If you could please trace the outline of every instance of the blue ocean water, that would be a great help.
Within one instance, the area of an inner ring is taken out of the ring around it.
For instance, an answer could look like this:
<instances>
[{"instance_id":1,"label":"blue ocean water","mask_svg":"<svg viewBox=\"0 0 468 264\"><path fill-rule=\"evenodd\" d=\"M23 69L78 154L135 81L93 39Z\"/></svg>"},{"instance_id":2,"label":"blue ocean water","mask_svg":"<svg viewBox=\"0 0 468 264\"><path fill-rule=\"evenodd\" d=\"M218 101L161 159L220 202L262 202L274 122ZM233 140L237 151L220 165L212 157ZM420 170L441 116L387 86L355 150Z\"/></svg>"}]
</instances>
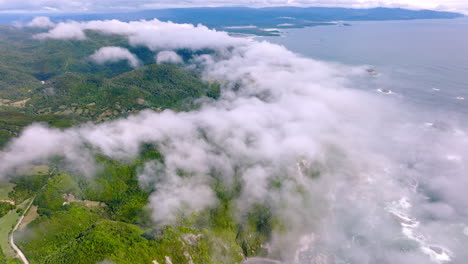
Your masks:
<instances>
[{"instance_id":1,"label":"blue ocean water","mask_svg":"<svg viewBox=\"0 0 468 264\"><path fill-rule=\"evenodd\" d=\"M448 20L381 21L365 22L351 22L352 26L322 26L298 29L289 29L280 37L264 37L260 39L283 45L293 51L316 59L337 62L349 65L368 65L379 74L364 85L359 85L359 89L391 91L395 94L384 96L393 96L430 111L441 112L450 112L464 115L468 113L468 18Z\"/></svg>"},{"instance_id":2,"label":"blue ocean water","mask_svg":"<svg viewBox=\"0 0 468 264\"><path fill-rule=\"evenodd\" d=\"M468 224L466 216L466 201L459 186L466 186L468 114L468 18L448 20L386 21L376 22L353 22L351 26L325 26L287 30L282 37L264 37L260 39L283 45L295 52L315 59L340 63L348 65L365 65L372 70L366 78L352 83L354 89L361 89L402 103L394 106L403 106L401 122L406 124L404 114L413 111L414 122L420 122L421 126L414 126L402 133L413 139L405 143L407 148L399 152L398 156L404 157L400 171L402 179L408 179L409 186L416 186L413 192L423 197L425 205L415 203L412 210L417 211L421 210L413 220L397 212L398 217L405 220L404 232L409 241L418 241L420 249L429 257L420 261L407 259L403 261L395 259L394 263L431 263L444 264L467 263L466 244L468 233ZM445 218L428 212L442 213L438 204L444 204L460 213L458 218ZM417 234L419 225L425 226L424 230L429 231L421 236ZM404 199L394 204L401 209L405 207ZM392 248L386 248L385 254L391 254ZM430 246L423 246L425 242L434 244ZM345 262L349 263L365 263L363 262ZM426 137L428 131L432 134Z\"/></svg>"}]
</instances>

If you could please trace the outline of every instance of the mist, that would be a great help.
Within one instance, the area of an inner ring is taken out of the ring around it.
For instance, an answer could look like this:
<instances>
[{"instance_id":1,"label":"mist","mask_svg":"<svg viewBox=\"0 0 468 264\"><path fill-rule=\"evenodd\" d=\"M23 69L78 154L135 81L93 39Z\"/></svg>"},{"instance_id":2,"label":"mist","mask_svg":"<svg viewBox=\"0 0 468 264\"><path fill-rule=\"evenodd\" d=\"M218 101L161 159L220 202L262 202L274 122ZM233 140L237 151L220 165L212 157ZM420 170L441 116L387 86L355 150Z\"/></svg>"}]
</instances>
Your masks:
<instances>
[{"instance_id":1,"label":"mist","mask_svg":"<svg viewBox=\"0 0 468 264\"><path fill-rule=\"evenodd\" d=\"M102 47L89 57L94 62L98 64L104 64L108 62L117 62L121 60L127 60L129 65L134 68L138 67L140 64L140 62L136 55L132 53L127 49L119 47Z\"/></svg>"},{"instance_id":2,"label":"mist","mask_svg":"<svg viewBox=\"0 0 468 264\"><path fill-rule=\"evenodd\" d=\"M183 63L183 59L177 53L173 51L161 51L160 53L159 51L155 58L157 63L157 64L168 63L172 63L176 64Z\"/></svg>"},{"instance_id":3,"label":"mist","mask_svg":"<svg viewBox=\"0 0 468 264\"><path fill-rule=\"evenodd\" d=\"M59 23L47 33L39 34L37 38L73 39L86 41L86 30L126 36L130 45L147 47L157 53L185 48L196 50L207 48L216 50L214 54L200 55L186 62L186 67L201 69L205 80L218 80L223 84L221 96L217 101L204 100L198 109L186 112L145 110L130 117L98 124L88 124L60 131L36 123L29 127L0 153L0 174L5 177L24 165L46 162L52 156L63 156L73 168L92 178L95 168L93 154L100 153L119 160L129 160L138 154L143 144L152 144L164 155L164 164L151 160L140 169L139 179L142 185L154 185L149 205L155 225L173 224L181 210L188 215L217 205L216 195L212 189L213 174L219 176L227 187L235 181L242 183L241 195L235 202L235 212L240 217L257 203L268 205L289 231L275 230L268 246L270 254L285 263L331 263L461 263L468 258L467 214L468 198L461 189L468 184L465 161L468 156L466 127L452 120L446 120L452 129L443 129L428 123L434 117L400 101L393 101L384 96L359 90L356 86L369 76L365 67L353 67L325 62L303 57L271 43L230 37L227 33L214 31L203 26L181 25L153 20L127 23L114 20ZM272 181L281 182L280 187L272 187ZM181 177L179 171L183 171L191 177Z\"/></svg>"},{"instance_id":4,"label":"mist","mask_svg":"<svg viewBox=\"0 0 468 264\"><path fill-rule=\"evenodd\" d=\"M40 17L36 17L26 25L29 27L44 28L46 28L45 29L54 27L55 25L56 24L52 22L49 17L39 16Z\"/></svg>"}]
</instances>

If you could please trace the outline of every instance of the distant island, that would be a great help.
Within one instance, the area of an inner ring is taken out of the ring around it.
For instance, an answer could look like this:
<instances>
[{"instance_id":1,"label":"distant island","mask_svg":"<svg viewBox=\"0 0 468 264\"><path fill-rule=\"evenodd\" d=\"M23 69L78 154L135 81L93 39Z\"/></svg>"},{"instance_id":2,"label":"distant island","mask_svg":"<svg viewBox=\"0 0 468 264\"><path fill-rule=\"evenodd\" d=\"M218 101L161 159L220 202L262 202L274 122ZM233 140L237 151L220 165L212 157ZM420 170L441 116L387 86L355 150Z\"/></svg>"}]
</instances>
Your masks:
<instances>
[{"instance_id":1,"label":"distant island","mask_svg":"<svg viewBox=\"0 0 468 264\"><path fill-rule=\"evenodd\" d=\"M125 21L156 18L163 21L170 21L178 23L202 24L212 28L238 34L267 35L278 35L281 29L292 28L298 28L322 25L350 25L341 21L374 21L397 20L432 19L451 19L465 16L459 13L428 10L412 10L397 8L382 8L360 9L324 7L278 7L258 8L236 7L217 7L207 8L181 8L148 10L120 13L56 14L0 14L0 24L16 24L30 21L34 16L41 15L49 16L54 21L74 20L79 21L114 19Z\"/></svg>"}]
</instances>

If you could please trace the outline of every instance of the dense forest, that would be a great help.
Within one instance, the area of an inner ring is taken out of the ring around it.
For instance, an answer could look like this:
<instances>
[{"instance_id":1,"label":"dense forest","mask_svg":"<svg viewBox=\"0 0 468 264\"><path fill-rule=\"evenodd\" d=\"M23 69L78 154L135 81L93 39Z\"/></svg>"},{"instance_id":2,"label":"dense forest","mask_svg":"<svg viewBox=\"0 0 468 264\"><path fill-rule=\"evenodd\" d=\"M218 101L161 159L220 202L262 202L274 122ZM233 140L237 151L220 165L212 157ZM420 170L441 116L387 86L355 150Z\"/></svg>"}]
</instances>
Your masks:
<instances>
[{"instance_id":1,"label":"dense forest","mask_svg":"<svg viewBox=\"0 0 468 264\"><path fill-rule=\"evenodd\" d=\"M212 186L220 202L217 207L189 216L182 216L172 225L156 225L152 222L150 209L146 207L152 190L143 188L139 183L137 172L144 162L154 160L164 163L164 158L154 146L149 145L142 149L139 157L131 162L116 161L99 154L95 158L101 169L94 178L89 178L66 169L60 156L50 162L50 167L18 173L10 178L12 189L8 191L8 202L0 202L0 216L24 213L30 222L15 234L17 243L32 264L47 263L84 263L217 263L241 263L246 257L266 255L264 245L271 235L271 230L280 225L270 212L269 208L259 204L247 214L240 217L233 215L232 201L240 195L240 188L228 188L222 185L218 175L212 175ZM144 109L180 111L197 107L196 98L217 98L220 94L220 85L215 82L202 81L196 69L189 70L180 65L154 64L154 53L148 49L129 46L124 39L114 36L103 36L90 33L89 41L34 40L32 36L37 30L0 26L0 147L4 146L27 126L36 122L63 129L86 122L102 122L106 120L130 115ZM144 65L135 69L123 62L108 63L103 65L94 64L88 58L97 48L111 45L123 46L138 56ZM0 250L0 263L20 263L18 260ZM191 51L179 49L178 54L187 61L195 54ZM25 204L33 200L32 208L25 212Z\"/></svg>"},{"instance_id":2,"label":"dense forest","mask_svg":"<svg viewBox=\"0 0 468 264\"><path fill-rule=\"evenodd\" d=\"M24 176L18 175L11 180L16 185L8 196L18 204L30 197L35 197L34 204L37 209L38 217L17 235L17 242L32 263L96 263L106 260L116 263L166 263L166 257L174 263L240 263L247 256L257 256L266 254L264 245L271 234L272 229L278 227L279 223L272 215L267 207L259 205L240 218L235 217L231 211L232 201L240 195L240 188L229 191L214 175L212 183L220 202L218 206L190 216L180 217L174 225L166 226L154 225L151 220L149 210L146 206L151 190L146 190L140 187L137 177L137 168L147 160L165 161L156 149L148 146L141 153L140 157L131 164L125 164L100 156L96 157L102 167L99 173L92 179L58 170ZM53 163L56 168L63 167L59 158Z\"/></svg>"},{"instance_id":3,"label":"dense forest","mask_svg":"<svg viewBox=\"0 0 468 264\"><path fill-rule=\"evenodd\" d=\"M98 122L135 113L144 109L151 109L159 111L166 109L182 110L194 108L193 100L205 96L215 98L219 95L219 84L203 82L197 72L176 65L162 64L154 64L154 53L146 48L130 46L125 39L117 36L104 36L90 32L88 41L37 40L32 37L38 30L24 28L20 29L8 26L0 26L0 147L4 146L9 139L18 135L24 127L34 122L44 122L53 127L64 128L89 121ZM126 61L122 61L100 65L90 61L89 56L99 48L112 45L126 47L143 62L142 67L134 69ZM195 53L187 50L177 51L184 59L189 60Z\"/></svg>"}]
</instances>

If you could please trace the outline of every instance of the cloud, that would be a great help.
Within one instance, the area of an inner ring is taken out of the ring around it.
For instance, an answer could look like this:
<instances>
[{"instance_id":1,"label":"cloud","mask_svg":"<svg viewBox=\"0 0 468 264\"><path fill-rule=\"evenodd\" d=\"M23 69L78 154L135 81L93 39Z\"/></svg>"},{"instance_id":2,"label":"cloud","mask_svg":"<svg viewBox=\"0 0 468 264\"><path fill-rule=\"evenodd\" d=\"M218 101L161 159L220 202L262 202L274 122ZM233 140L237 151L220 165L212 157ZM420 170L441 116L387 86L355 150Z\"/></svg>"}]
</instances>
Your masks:
<instances>
[{"instance_id":1,"label":"cloud","mask_svg":"<svg viewBox=\"0 0 468 264\"><path fill-rule=\"evenodd\" d=\"M291 263L313 263L325 258L333 259L337 262L362 263L393 263L410 264L447 263L442 258L451 258L453 263L465 263L468 238L463 232L466 228L468 199L462 189L467 183L465 161L468 157L467 127L450 119L450 112L443 116L452 129L441 130L423 123L439 118L433 114L355 88L369 77L365 67L351 67L305 58L275 44L232 37L200 26L180 25L153 20L126 23L115 21L67 22L80 31L91 30L105 34L117 34L127 37L131 45L143 45L155 51L167 51L182 48L198 49L211 48L214 52L200 55L186 62L199 69L206 80L220 80L223 85L220 100L203 102L199 109L185 112L164 111L160 113L148 110L126 118L95 125L89 124L61 131L40 125L30 126L0 154L0 173L5 175L24 165L43 162L56 155L64 156L72 168L93 175L93 154L99 152L113 158L130 160L137 155L143 144L152 144L164 155L164 164L151 161L140 168L139 178L142 186L154 190L150 198L153 220L158 224L172 223L179 216L211 208L218 203L213 186L216 178L228 189L239 183L240 195L233 199L234 215L240 219L257 203L267 205L286 231L274 230L270 244L271 254Z\"/></svg>"},{"instance_id":2,"label":"cloud","mask_svg":"<svg viewBox=\"0 0 468 264\"><path fill-rule=\"evenodd\" d=\"M43 33L35 35L35 38L40 39L48 39L48 38L52 39L75 40L85 40L86 36L83 30L79 28L79 23L75 22L70 22L68 23L60 23L56 25L53 29L46 33Z\"/></svg>"},{"instance_id":3,"label":"cloud","mask_svg":"<svg viewBox=\"0 0 468 264\"><path fill-rule=\"evenodd\" d=\"M28 27L47 28L51 28L55 26L55 25L48 17L40 16L39 17L35 17L32 21L27 24Z\"/></svg>"},{"instance_id":4,"label":"cloud","mask_svg":"<svg viewBox=\"0 0 468 264\"><path fill-rule=\"evenodd\" d=\"M221 49L244 42L244 40L238 39L233 39L225 32L218 32L201 25L196 26L189 24L177 24L170 22L163 22L156 19L148 21L143 20L141 21L123 22L116 20L77 22L60 23L48 32L36 35L36 38L43 39L47 38L68 40L86 40L85 30L91 30L99 32L103 34L118 34L127 36L131 45L138 46L146 46L154 51L163 50L181 49L185 48L192 49L200 49L204 48ZM154 41L157 37L158 41Z\"/></svg>"},{"instance_id":5,"label":"cloud","mask_svg":"<svg viewBox=\"0 0 468 264\"><path fill-rule=\"evenodd\" d=\"M164 175L168 178L161 180L155 187L156 189L150 199L150 203L152 204L153 216L153 220L160 224L170 224L175 222L178 216L185 215L189 215L207 208L213 208L216 204L216 196L209 183L204 177L195 177L185 178L174 175L170 175L175 171L168 169ZM148 177L154 178L155 172L147 169L143 174L148 174Z\"/></svg>"},{"instance_id":6,"label":"cloud","mask_svg":"<svg viewBox=\"0 0 468 264\"><path fill-rule=\"evenodd\" d=\"M59 130L51 129L41 124L33 124L22 133L23 139L12 143L10 147L12 151L8 152L0 153L2 162L0 165L0 176L13 172L23 164L43 163L47 163L48 159L53 156L63 156L69 161L70 169L74 170L78 170L86 175L91 176L94 172L95 167L92 155L84 150L81 145L82 141L74 131L70 130L64 133Z\"/></svg>"},{"instance_id":7,"label":"cloud","mask_svg":"<svg viewBox=\"0 0 468 264\"><path fill-rule=\"evenodd\" d=\"M175 63L173 64L183 63L183 59L175 52L171 51L160 51L156 56L156 60L157 64L168 63Z\"/></svg>"},{"instance_id":8,"label":"cloud","mask_svg":"<svg viewBox=\"0 0 468 264\"><path fill-rule=\"evenodd\" d=\"M136 55L132 53L127 49L119 47L102 47L93 54L89 58L96 63L101 64L103 64L109 62L117 62L123 60L127 60L130 66L135 68L139 66L140 62Z\"/></svg>"}]
</instances>

